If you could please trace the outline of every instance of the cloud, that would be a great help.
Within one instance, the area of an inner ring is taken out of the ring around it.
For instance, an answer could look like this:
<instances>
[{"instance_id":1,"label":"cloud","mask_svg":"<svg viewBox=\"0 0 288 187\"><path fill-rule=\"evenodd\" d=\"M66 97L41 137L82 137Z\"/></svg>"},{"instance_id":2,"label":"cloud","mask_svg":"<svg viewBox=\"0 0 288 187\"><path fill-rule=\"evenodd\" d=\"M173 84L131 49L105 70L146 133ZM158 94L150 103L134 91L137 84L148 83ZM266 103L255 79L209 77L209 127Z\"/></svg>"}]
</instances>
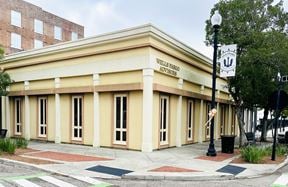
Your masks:
<instances>
[{"instance_id":1,"label":"cloud","mask_svg":"<svg viewBox=\"0 0 288 187\"><path fill-rule=\"evenodd\" d=\"M87 36L95 35L114 30L127 27L129 25L129 20L122 15L117 11L116 1L111 2L109 1L99 1L93 4L88 4L85 6L81 6L80 11L78 11L77 15L73 14L68 16L71 18L76 19L75 16L77 16L79 21L77 21L81 23L87 28L84 30L88 31L84 34Z\"/></svg>"}]
</instances>

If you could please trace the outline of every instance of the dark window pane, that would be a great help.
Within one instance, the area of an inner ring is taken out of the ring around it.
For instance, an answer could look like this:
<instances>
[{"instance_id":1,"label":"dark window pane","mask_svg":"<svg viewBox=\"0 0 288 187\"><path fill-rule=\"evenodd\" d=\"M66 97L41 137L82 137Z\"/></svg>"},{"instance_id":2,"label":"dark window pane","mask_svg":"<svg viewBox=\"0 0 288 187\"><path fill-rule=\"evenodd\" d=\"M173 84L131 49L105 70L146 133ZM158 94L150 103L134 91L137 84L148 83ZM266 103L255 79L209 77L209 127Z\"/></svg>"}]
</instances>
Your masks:
<instances>
[{"instance_id":1,"label":"dark window pane","mask_svg":"<svg viewBox=\"0 0 288 187\"><path fill-rule=\"evenodd\" d=\"M82 129L79 129L79 137L82 138Z\"/></svg>"},{"instance_id":2,"label":"dark window pane","mask_svg":"<svg viewBox=\"0 0 288 187\"><path fill-rule=\"evenodd\" d=\"M120 135L120 131L116 131L116 140L119 141L121 140Z\"/></svg>"},{"instance_id":3,"label":"dark window pane","mask_svg":"<svg viewBox=\"0 0 288 187\"><path fill-rule=\"evenodd\" d=\"M17 128L16 132L20 132L20 125L17 125L16 128Z\"/></svg>"},{"instance_id":4,"label":"dark window pane","mask_svg":"<svg viewBox=\"0 0 288 187\"><path fill-rule=\"evenodd\" d=\"M188 137L191 138L191 130L187 131L189 132Z\"/></svg>"},{"instance_id":5,"label":"dark window pane","mask_svg":"<svg viewBox=\"0 0 288 187\"><path fill-rule=\"evenodd\" d=\"M160 141L164 141L162 139L162 132L160 132Z\"/></svg>"},{"instance_id":6,"label":"dark window pane","mask_svg":"<svg viewBox=\"0 0 288 187\"><path fill-rule=\"evenodd\" d=\"M163 132L163 141L166 141L166 132Z\"/></svg>"},{"instance_id":7,"label":"dark window pane","mask_svg":"<svg viewBox=\"0 0 288 187\"><path fill-rule=\"evenodd\" d=\"M80 98L79 101L79 126L82 126L82 98Z\"/></svg>"},{"instance_id":8,"label":"dark window pane","mask_svg":"<svg viewBox=\"0 0 288 187\"><path fill-rule=\"evenodd\" d=\"M47 124L47 99L45 99L44 102L44 124ZM45 134L46 134L46 133L45 132Z\"/></svg>"},{"instance_id":9,"label":"dark window pane","mask_svg":"<svg viewBox=\"0 0 288 187\"><path fill-rule=\"evenodd\" d=\"M166 129L166 123L167 123L166 119L167 113L166 109L167 107L167 100L166 99L162 100L164 101L163 112L163 129Z\"/></svg>"},{"instance_id":10,"label":"dark window pane","mask_svg":"<svg viewBox=\"0 0 288 187\"><path fill-rule=\"evenodd\" d=\"M46 135L46 131L47 129L45 125L44 130L44 135Z\"/></svg>"},{"instance_id":11,"label":"dark window pane","mask_svg":"<svg viewBox=\"0 0 288 187\"><path fill-rule=\"evenodd\" d=\"M78 130L76 129L74 129L74 137L78 137Z\"/></svg>"},{"instance_id":12,"label":"dark window pane","mask_svg":"<svg viewBox=\"0 0 288 187\"><path fill-rule=\"evenodd\" d=\"M77 115L78 113L78 109L77 98L74 98L74 113L73 111L74 117L74 124L72 125L77 126L78 116Z\"/></svg>"},{"instance_id":13,"label":"dark window pane","mask_svg":"<svg viewBox=\"0 0 288 187\"><path fill-rule=\"evenodd\" d=\"M125 97L123 97L123 128L126 129L126 123L127 119L126 121L127 117L127 98Z\"/></svg>"},{"instance_id":14,"label":"dark window pane","mask_svg":"<svg viewBox=\"0 0 288 187\"><path fill-rule=\"evenodd\" d=\"M44 133L44 129L42 125L40 128L40 134L43 135Z\"/></svg>"},{"instance_id":15,"label":"dark window pane","mask_svg":"<svg viewBox=\"0 0 288 187\"><path fill-rule=\"evenodd\" d=\"M121 116L120 118L121 110L121 99L122 98L118 97L116 99L116 128L120 128L120 124Z\"/></svg>"},{"instance_id":16,"label":"dark window pane","mask_svg":"<svg viewBox=\"0 0 288 187\"><path fill-rule=\"evenodd\" d=\"M43 112L44 105L43 101L45 100L41 99L40 100L40 124L43 124L44 121L43 117L44 119L44 110Z\"/></svg>"},{"instance_id":17,"label":"dark window pane","mask_svg":"<svg viewBox=\"0 0 288 187\"><path fill-rule=\"evenodd\" d=\"M160 104L160 129L163 129L163 99L161 99Z\"/></svg>"},{"instance_id":18,"label":"dark window pane","mask_svg":"<svg viewBox=\"0 0 288 187\"><path fill-rule=\"evenodd\" d=\"M19 123L20 123L20 100L16 100L16 119L17 117L16 122Z\"/></svg>"},{"instance_id":19,"label":"dark window pane","mask_svg":"<svg viewBox=\"0 0 288 187\"><path fill-rule=\"evenodd\" d=\"M122 132L122 137L123 141L126 141L126 132L124 132L126 131Z\"/></svg>"}]
</instances>

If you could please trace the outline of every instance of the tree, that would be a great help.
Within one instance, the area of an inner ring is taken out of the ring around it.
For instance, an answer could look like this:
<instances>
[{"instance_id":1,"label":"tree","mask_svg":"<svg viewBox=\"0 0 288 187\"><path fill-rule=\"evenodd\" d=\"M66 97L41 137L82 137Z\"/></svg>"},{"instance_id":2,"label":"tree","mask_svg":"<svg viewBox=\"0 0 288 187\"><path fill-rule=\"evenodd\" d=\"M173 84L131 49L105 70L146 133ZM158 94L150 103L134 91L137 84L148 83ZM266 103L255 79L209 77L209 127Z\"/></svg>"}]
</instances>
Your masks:
<instances>
[{"instance_id":1,"label":"tree","mask_svg":"<svg viewBox=\"0 0 288 187\"><path fill-rule=\"evenodd\" d=\"M271 0L220 0L220 2L214 5L211 11L211 16L218 9L223 19L219 35L219 43L224 44L237 44L237 59L236 76L228 79L228 89L235 102L236 111L240 132L240 146L242 146L245 135L243 115L243 108L262 107L268 110L267 104L269 95L275 88L276 84L271 80L277 75L277 71L287 71L288 65L286 59L288 59L287 49L288 49L287 27L288 23L288 14L283 10L283 0L276 3ZM206 44L211 46L212 42L213 32L210 20L206 20ZM266 119L268 114L267 112Z\"/></svg>"},{"instance_id":2,"label":"tree","mask_svg":"<svg viewBox=\"0 0 288 187\"><path fill-rule=\"evenodd\" d=\"M2 67L1 66L0 73L0 96L6 96L8 94L7 89L7 88L12 82L11 78L10 78L9 74L6 73ZM3 58L4 51L1 47L0 50L0 63L2 58Z\"/></svg>"}]
</instances>

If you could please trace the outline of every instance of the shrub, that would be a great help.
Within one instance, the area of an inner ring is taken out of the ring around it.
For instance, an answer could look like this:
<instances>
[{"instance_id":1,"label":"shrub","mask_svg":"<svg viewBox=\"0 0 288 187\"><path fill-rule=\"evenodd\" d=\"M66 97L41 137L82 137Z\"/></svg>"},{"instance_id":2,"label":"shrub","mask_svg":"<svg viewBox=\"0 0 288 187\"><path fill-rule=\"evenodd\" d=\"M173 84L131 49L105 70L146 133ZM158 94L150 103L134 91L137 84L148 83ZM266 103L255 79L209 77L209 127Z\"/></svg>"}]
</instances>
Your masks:
<instances>
[{"instance_id":1,"label":"shrub","mask_svg":"<svg viewBox=\"0 0 288 187\"><path fill-rule=\"evenodd\" d=\"M14 139L15 143L17 148L27 148L28 144L28 141L26 139L22 138L16 138L18 139Z\"/></svg>"},{"instance_id":2,"label":"shrub","mask_svg":"<svg viewBox=\"0 0 288 187\"><path fill-rule=\"evenodd\" d=\"M0 139L0 150L4 152L6 152L10 154L14 154L15 153L16 145L14 141L8 138L4 138L6 139Z\"/></svg>"},{"instance_id":3,"label":"shrub","mask_svg":"<svg viewBox=\"0 0 288 187\"><path fill-rule=\"evenodd\" d=\"M287 154L288 152L288 147L284 145L277 145L276 150L276 155L279 156L283 156Z\"/></svg>"},{"instance_id":4,"label":"shrub","mask_svg":"<svg viewBox=\"0 0 288 187\"><path fill-rule=\"evenodd\" d=\"M266 151L262 148L261 148L254 146L249 146L245 147L241 149L240 150L241 157L246 161L250 163L258 163L262 160L266 153Z\"/></svg>"}]
</instances>

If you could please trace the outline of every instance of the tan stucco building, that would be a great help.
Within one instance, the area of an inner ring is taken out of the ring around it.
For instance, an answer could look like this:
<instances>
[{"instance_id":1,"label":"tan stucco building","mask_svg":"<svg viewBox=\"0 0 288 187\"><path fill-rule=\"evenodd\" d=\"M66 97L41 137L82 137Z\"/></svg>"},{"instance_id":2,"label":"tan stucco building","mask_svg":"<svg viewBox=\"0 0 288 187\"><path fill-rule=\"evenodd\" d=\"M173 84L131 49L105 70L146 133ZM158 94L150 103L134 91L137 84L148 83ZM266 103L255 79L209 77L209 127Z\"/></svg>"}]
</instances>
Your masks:
<instances>
[{"instance_id":1,"label":"tan stucco building","mask_svg":"<svg viewBox=\"0 0 288 187\"><path fill-rule=\"evenodd\" d=\"M15 81L9 89L10 93L8 97L2 97L2 125L8 129L8 136L42 140L58 143L72 143L106 147L114 147L148 152L157 149L182 145L209 140L209 126L203 126L207 120L211 97L211 60L153 26L151 24L93 37L14 54L7 56L0 65ZM235 124L235 114L231 99L225 87L226 83L225 79L218 77L216 87L217 115L215 121L215 137L219 138L221 134L238 134Z\"/></svg>"}]
</instances>

